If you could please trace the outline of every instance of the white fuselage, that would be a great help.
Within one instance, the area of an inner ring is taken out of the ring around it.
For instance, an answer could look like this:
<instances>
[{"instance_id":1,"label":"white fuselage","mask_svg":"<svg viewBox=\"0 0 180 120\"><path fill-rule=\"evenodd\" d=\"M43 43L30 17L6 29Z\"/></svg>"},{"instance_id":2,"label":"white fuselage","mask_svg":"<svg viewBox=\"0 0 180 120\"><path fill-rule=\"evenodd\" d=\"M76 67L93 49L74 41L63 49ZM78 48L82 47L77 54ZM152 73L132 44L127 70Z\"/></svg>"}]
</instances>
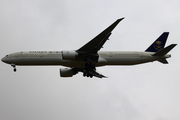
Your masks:
<instances>
[{"instance_id":1,"label":"white fuselage","mask_svg":"<svg viewBox=\"0 0 180 120\"><path fill-rule=\"evenodd\" d=\"M83 68L85 63L85 61L73 60L63 60L61 51L29 51L27 52L18 52L10 54L5 56L2 60L3 61L9 64L22 65L60 65L68 67L74 67ZM153 52L128 52L110 51L101 51L97 53L99 54L99 57L97 65L96 63L97 68L98 66L113 65L134 65L143 63L150 62L158 60L165 58L169 58L171 56L168 54L164 56L151 56L155 53Z\"/></svg>"}]
</instances>

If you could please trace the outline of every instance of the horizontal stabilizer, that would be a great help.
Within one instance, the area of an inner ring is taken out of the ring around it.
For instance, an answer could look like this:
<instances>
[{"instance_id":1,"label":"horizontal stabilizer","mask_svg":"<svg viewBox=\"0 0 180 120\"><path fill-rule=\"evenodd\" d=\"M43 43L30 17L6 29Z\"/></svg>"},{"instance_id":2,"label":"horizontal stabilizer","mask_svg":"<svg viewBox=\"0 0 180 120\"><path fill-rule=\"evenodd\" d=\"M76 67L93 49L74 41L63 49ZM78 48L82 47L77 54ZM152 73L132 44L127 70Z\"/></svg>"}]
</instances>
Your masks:
<instances>
[{"instance_id":1,"label":"horizontal stabilizer","mask_svg":"<svg viewBox=\"0 0 180 120\"><path fill-rule=\"evenodd\" d=\"M163 49L162 49L154 54L152 55L155 56L164 56L165 55L177 45L178 44L172 44L167 47Z\"/></svg>"},{"instance_id":2,"label":"horizontal stabilizer","mask_svg":"<svg viewBox=\"0 0 180 120\"><path fill-rule=\"evenodd\" d=\"M168 61L165 59L162 59L158 60L158 61L164 64L168 64Z\"/></svg>"}]
</instances>

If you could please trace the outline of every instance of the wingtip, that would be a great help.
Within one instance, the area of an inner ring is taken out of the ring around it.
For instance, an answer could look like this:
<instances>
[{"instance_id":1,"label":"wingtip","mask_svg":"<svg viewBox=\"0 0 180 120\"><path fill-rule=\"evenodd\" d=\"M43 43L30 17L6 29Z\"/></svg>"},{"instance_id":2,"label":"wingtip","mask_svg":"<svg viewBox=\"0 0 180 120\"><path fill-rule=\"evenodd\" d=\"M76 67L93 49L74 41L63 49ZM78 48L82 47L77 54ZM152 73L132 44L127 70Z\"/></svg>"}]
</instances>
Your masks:
<instances>
[{"instance_id":1,"label":"wingtip","mask_svg":"<svg viewBox=\"0 0 180 120\"><path fill-rule=\"evenodd\" d=\"M109 78L107 76L103 76L103 78Z\"/></svg>"},{"instance_id":2,"label":"wingtip","mask_svg":"<svg viewBox=\"0 0 180 120\"><path fill-rule=\"evenodd\" d=\"M116 20L120 21L126 18L124 17Z\"/></svg>"}]
</instances>

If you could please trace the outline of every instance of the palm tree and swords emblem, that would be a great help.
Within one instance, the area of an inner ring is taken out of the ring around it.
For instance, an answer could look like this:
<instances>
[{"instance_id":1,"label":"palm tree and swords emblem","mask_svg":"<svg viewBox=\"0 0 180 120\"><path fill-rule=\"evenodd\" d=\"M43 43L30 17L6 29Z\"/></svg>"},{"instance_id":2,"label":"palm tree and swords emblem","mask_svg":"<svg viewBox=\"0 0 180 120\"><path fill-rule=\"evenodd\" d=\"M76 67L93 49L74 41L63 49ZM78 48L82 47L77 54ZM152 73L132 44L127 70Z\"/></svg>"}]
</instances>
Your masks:
<instances>
[{"instance_id":1,"label":"palm tree and swords emblem","mask_svg":"<svg viewBox=\"0 0 180 120\"><path fill-rule=\"evenodd\" d=\"M162 42L160 41L156 41L154 45L154 48L157 50L161 50L163 46L162 44L161 46Z\"/></svg>"}]
</instances>

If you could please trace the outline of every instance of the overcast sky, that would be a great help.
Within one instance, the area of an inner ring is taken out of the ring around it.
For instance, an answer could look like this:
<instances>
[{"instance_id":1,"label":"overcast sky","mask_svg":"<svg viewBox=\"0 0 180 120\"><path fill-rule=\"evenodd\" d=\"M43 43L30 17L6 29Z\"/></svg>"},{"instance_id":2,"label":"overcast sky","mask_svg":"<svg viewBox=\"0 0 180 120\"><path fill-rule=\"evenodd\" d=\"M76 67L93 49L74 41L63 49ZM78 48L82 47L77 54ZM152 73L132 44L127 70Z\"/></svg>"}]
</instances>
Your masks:
<instances>
[{"instance_id":1,"label":"overcast sky","mask_svg":"<svg viewBox=\"0 0 180 120\"><path fill-rule=\"evenodd\" d=\"M156 62L133 66L109 66L98 68L99 72L109 77L105 79L91 78L84 78L81 73L71 78L61 78L59 74L59 69L63 66L17 66L17 72L15 73L10 65L0 62L0 119L3 120L180 120L180 64L180 58L179 54L180 48L178 44L170 53L173 57L168 60L170 64L166 65ZM180 36L180 0L138 0L134 1L126 0L81 0L77 1L73 0L0 0L0 56L1 58L10 53L22 51L45 51L53 50L57 51L66 50L76 50L82 46L119 18L125 17L114 30L109 41L106 42L102 51L112 50L113 51L143 51L160 35L164 32L170 32L166 45L174 43L179 44Z\"/></svg>"}]
</instances>

